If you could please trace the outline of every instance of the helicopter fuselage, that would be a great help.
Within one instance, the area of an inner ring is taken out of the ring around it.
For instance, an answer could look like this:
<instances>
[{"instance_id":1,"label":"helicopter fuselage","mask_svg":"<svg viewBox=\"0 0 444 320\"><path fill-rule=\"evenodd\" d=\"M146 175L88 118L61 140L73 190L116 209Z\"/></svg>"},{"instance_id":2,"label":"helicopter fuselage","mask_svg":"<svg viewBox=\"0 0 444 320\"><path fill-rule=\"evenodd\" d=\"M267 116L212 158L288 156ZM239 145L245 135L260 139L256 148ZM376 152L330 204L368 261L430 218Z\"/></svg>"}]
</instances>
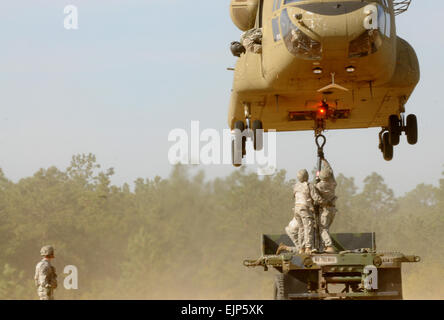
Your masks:
<instances>
[{"instance_id":1,"label":"helicopter fuselage","mask_svg":"<svg viewBox=\"0 0 444 320\"><path fill-rule=\"evenodd\" d=\"M282 131L316 130L316 113L320 106L327 106L328 110L323 123L325 129L340 129L384 127L390 115L399 115L404 112L404 107L419 80L420 74L418 60L414 50L407 42L396 35L395 15L392 0L359 1L355 0L325 0L321 1L281 0L259 0L255 27L262 29L262 52L258 54L248 51L240 56L235 66L233 87L228 118L229 127L233 129L236 121L245 121L245 108L248 108L252 120L261 120L265 131L272 129Z\"/></svg>"}]
</instances>

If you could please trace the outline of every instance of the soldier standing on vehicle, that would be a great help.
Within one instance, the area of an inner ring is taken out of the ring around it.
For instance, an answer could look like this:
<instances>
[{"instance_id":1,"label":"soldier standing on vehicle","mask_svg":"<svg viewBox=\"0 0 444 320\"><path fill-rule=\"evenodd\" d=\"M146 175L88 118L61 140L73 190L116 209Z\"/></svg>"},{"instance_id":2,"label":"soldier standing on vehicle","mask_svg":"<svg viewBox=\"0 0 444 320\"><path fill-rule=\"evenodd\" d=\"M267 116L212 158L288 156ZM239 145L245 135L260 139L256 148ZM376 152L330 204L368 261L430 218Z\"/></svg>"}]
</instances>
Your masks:
<instances>
[{"instance_id":1,"label":"soldier standing on vehicle","mask_svg":"<svg viewBox=\"0 0 444 320\"><path fill-rule=\"evenodd\" d=\"M308 182L309 176L307 170L303 169L298 172L297 177L299 181L295 185L293 190L295 199L294 216L285 230L287 234L296 247L289 247L283 244L280 244L276 253L277 254L285 250L292 252L299 251L299 254L311 254L313 250L314 217L314 208L311 194L315 192L314 187Z\"/></svg>"},{"instance_id":2,"label":"soldier standing on vehicle","mask_svg":"<svg viewBox=\"0 0 444 320\"><path fill-rule=\"evenodd\" d=\"M302 241L301 242L302 248L301 246L300 254L303 251L307 254L311 254L313 247L314 218L314 210L313 201L311 195L311 190L313 187L308 183L309 176L307 170L304 169L299 171L297 175L299 182L295 184L294 189L295 206L294 208L295 216L299 216L302 222L303 228L300 228L299 237Z\"/></svg>"},{"instance_id":3,"label":"soldier standing on vehicle","mask_svg":"<svg viewBox=\"0 0 444 320\"><path fill-rule=\"evenodd\" d=\"M322 159L322 169L319 174L319 181L315 185L315 191L312 195L316 205L319 205L320 225L320 234L326 253L335 253L331 237L329 233L329 229L335 217L337 210L335 206L336 198L335 191L337 184L334 175L333 170L327 160Z\"/></svg>"},{"instance_id":4,"label":"soldier standing on vehicle","mask_svg":"<svg viewBox=\"0 0 444 320\"><path fill-rule=\"evenodd\" d=\"M57 276L55 268L52 266L50 261L55 258L54 253L54 248L51 246L44 246L40 251L40 253L43 258L36 266L35 277L35 284L37 288L37 292L40 300L54 300L54 291L57 287Z\"/></svg>"}]
</instances>

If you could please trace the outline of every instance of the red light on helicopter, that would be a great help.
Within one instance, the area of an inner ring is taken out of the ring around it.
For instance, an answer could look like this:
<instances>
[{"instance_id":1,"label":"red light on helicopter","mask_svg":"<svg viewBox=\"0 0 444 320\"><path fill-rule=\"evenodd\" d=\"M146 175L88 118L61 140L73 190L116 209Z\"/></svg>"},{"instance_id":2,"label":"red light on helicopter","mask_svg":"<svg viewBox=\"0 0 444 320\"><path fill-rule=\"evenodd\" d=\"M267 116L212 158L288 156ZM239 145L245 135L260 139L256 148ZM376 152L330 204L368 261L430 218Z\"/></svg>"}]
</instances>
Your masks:
<instances>
[{"instance_id":1,"label":"red light on helicopter","mask_svg":"<svg viewBox=\"0 0 444 320\"><path fill-rule=\"evenodd\" d=\"M318 104L317 113L316 117L319 119L326 119L328 115L328 104L326 102L322 102L319 106Z\"/></svg>"},{"instance_id":2,"label":"red light on helicopter","mask_svg":"<svg viewBox=\"0 0 444 320\"><path fill-rule=\"evenodd\" d=\"M327 116L327 108L323 107L319 107L317 111L317 118L322 119L326 118Z\"/></svg>"}]
</instances>

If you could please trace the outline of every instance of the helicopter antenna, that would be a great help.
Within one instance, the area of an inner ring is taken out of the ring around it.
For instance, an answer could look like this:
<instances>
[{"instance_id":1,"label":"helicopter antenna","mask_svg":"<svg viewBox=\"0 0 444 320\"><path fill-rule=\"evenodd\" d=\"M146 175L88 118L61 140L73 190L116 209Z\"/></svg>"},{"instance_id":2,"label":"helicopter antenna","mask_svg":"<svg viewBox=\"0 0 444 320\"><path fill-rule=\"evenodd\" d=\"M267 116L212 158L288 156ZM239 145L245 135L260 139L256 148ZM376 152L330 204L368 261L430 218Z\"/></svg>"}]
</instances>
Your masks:
<instances>
[{"instance_id":1,"label":"helicopter antenna","mask_svg":"<svg viewBox=\"0 0 444 320\"><path fill-rule=\"evenodd\" d=\"M394 12L395 16L403 13L407 11L408 10L412 0L394 0L393 3L394 8Z\"/></svg>"}]
</instances>

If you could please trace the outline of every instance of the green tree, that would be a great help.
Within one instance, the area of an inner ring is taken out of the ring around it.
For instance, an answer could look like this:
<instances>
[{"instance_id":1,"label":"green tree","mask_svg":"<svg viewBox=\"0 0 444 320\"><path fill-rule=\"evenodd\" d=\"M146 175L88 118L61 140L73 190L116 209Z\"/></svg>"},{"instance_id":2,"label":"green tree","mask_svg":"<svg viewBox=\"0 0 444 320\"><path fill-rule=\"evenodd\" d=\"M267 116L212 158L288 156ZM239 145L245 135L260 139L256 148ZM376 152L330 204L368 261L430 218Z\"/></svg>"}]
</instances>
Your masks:
<instances>
[{"instance_id":1,"label":"green tree","mask_svg":"<svg viewBox=\"0 0 444 320\"><path fill-rule=\"evenodd\" d=\"M63 171L53 167L38 170L33 176L12 183L0 172L0 299L37 299L33 282L35 264L39 261L39 250L42 245L53 244L56 249L55 265L59 273L59 284L63 283L63 266L73 264L79 269L79 290L68 292L60 285L56 293L57 299L245 299L271 298L272 274L243 267L241 262L247 258L257 258L260 254L260 238L263 233L282 233L293 215L292 179L288 181L285 170L264 178L243 168L225 177L208 180L202 171L179 165L174 167L167 178L136 179L132 188L127 184L117 186L112 184L113 168L103 170L92 153L73 156L70 166ZM440 180L439 187L421 184L398 199L379 174L373 173L365 179L363 188L359 191L353 178L337 174L337 203L338 213L331 229L336 232L377 232L378 249L400 251L421 256L424 263L405 267L405 297L419 298L415 293L416 288L424 289L420 281L434 281L433 290L425 297L440 298L444 285L439 272L444 264L444 258L438 253L444 251L443 243L444 179Z\"/></svg>"},{"instance_id":2,"label":"green tree","mask_svg":"<svg viewBox=\"0 0 444 320\"><path fill-rule=\"evenodd\" d=\"M383 177L376 173L372 173L372 174L364 179L364 187L362 192L356 197L356 201L355 205L357 205L364 210L369 214L386 216L394 212L397 208L397 201L394 195L393 190L388 187L384 182Z\"/></svg>"}]
</instances>

